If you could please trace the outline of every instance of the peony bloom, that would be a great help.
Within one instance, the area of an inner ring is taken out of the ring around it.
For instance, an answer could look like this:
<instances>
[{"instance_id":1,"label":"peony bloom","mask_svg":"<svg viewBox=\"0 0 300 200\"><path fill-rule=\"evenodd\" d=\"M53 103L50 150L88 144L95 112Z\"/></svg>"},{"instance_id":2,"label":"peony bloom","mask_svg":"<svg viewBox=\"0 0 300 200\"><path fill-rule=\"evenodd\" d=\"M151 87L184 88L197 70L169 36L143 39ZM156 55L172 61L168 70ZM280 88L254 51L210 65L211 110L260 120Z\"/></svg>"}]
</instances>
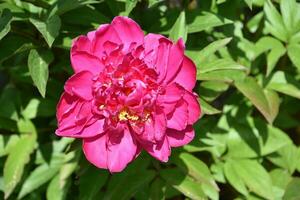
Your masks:
<instances>
[{"instance_id":1,"label":"peony bloom","mask_svg":"<svg viewBox=\"0 0 300 200\"><path fill-rule=\"evenodd\" d=\"M97 167L107 169L111 172L118 172L123 170L129 162L136 158L143 149L160 161L167 162L171 152L171 147L178 147L189 143L195 135L192 125L200 118L200 108L196 95L192 91L196 81L196 68L193 62L184 55L184 45L181 39L174 43L162 35L154 34L145 35L137 23L126 17L115 17L111 24L103 24L95 31L90 32L85 36L80 36L73 41L71 52L71 61L75 74L66 81L63 93L57 107L58 128L55 133L59 136L81 138L83 142L83 150L87 159Z\"/></svg>"}]
</instances>

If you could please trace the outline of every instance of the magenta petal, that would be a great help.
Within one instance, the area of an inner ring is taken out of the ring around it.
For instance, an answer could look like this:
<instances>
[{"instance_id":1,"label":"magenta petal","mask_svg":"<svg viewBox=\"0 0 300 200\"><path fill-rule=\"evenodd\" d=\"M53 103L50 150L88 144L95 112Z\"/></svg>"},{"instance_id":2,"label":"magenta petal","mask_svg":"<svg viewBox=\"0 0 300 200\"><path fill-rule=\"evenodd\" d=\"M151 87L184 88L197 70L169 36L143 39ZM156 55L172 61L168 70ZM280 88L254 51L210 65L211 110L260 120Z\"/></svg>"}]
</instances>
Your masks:
<instances>
[{"instance_id":1,"label":"magenta petal","mask_svg":"<svg viewBox=\"0 0 300 200\"><path fill-rule=\"evenodd\" d=\"M184 57L182 65L182 66L176 77L174 81L184 87L187 90L191 92L194 87L196 83L196 67L192 60L185 56Z\"/></svg>"},{"instance_id":2,"label":"magenta petal","mask_svg":"<svg viewBox=\"0 0 300 200\"><path fill-rule=\"evenodd\" d=\"M172 81L179 71L183 61L184 55L184 45L182 39L179 39L177 43L172 45L169 52L169 58L167 66L167 73L164 82L168 83L171 81Z\"/></svg>"},{"instance_id":3,"label":"magenta petal","mask_svg":"<svg viewBox=\"0 0 300 200\"><path fill-rule=\"evenodd\" d=\"M167 127L170 128L178 130L184 130L186 127L188 123L189 112L188 109L188 104L184 101L182 100L177 103L176 108L172 114L169 114L167 119ZM170 118L169 116L170 115Z\"/></svg>"},{"instance_id":4,"label":"magenta petal","mask_svg":"<svg viewBox=\"0 0 300 200\"><path fill-rule=\"evenodd\" d=\"M186 92L183 98L187 103L188 105L188 124L193 124L199 119L201 114L201 110L200 105L197 99L198 98L197 95L187 91Z\"/></svg>"},{"instance_id":5,"label":"magenta petal","mask_svg":"<svg viewBox=\"0 0 300 200\"><path fill-rule=\"evenodd\" d=\"M90 138L99 135L104 132L104 119L96 120L93 124L86 126L80 127L77 125L66 128L61 130L62 129L57 129L55 133L59 136L69 137L78 138Z\"/></svg>"},{"instance_id":6,"label":"magenta petal","mask_svg":"<svg viewBox=\"0 0 300 200\"><path fill-rule=\"evenodd\" d=\"M165 114L161 111L160 111L156 113L150 118L145 123L145 128L143 136L143 139L150 141L161 141L164 136L166 128L166 121Z\"/></svg>"},{"instance_id":7,"label":"magenta petal","mask_svg":"<svg viewBox=\"0 0 300 200\"><path fill-rule=\"evenodd\" d=\"M146 142L148 143L142 144L142 145L145 150L151 155L157 159L164 162L167 162L169 157L171 153L171 151L167 137L165 136L162 140L156 143Z\"/></svg>"},{"instance_id":8,"label":"magenta petal","mask_svg":"<svg viewBox=\"0 0 300 200\"><path fill-rule=\"evenodd\" d=\"M101 25L96 31L94 35L94 38L92 42L92 51L94 54L95 55L100 58L104 55L104 51L103 46L105 42L109 41L117 44L121 44L121 40L117 32L112 26L108 24L103 24L105 25Z\"/></svg>"},{"instance_id":9,"label":"magenta petal","mask_svg":"<svg viewBox=\"0 0 300 200\"><path fill-rule=\"evenodd\" d=\"M82 71L78 73L73 75L72 77L68 79L64 87L65 91L70 94L73 95L75 95L82 98L83 99L88 100L92 99L92 86L93 80L92 82L93 75L91 72L87 71Z\"/></svg>"},{"instance_id":10,"label":"magenta petal","mask_svg":"<svg viewBox=\"0 0 300 200\"><path fill-rule=\"evenodd\" d=\"M83 139L83 151L88 161L92 163L94 165L99 168L107 169L108 154L107 147L107 141L108 139L106 134L103 134L103 135L96 137Z\"/></svg>"},{"instance_id":11,"label":"magenta petal","mask_svg":"<svg viewBox=\"0 0 300 200\"><path fill-rule=\"evenodd\" d=\"M91 48L91 40L86 36L79 36L79 37L74 40L73 39L71 50L71 54L72 54L78 51L84 51L89 53Z\"/></svg>"},{"instance_id":12,"label":"magenta petal","mask_svg":"<svg viewBox=\"0 0 300 200\"><path fill-rule=\"evenodd\" d=\"M81 51L77 51L73 53L71 53L71 60L72 66L76 74L82 71L89 71L94 74L98 74L103 70L104 66L100 59L95 56L92 55L87 52Z\"/></svg>"},{"instance_id":13,"label":"magenta petal","mask_svg":"<svg viewBox=\"0 0 300 200\"><path fill-rule=\"evenodd\" d=\"M108 154L108 160L107 165L110 172L119 172L123 170L127 165L130 162L134 159L137 153L137 147L136 142L129 131L127 127L125 127L122 134L118 133L112 132L109 133L109 140L107 144Z\"/></svg>"},{"instance_id":14,"label":"magenta petal","mask_svg":"<svg viewBox=\"0 0 300 200\"><path fill-rule=\"evenodd\" d=\"M179 147L187 144L193 140L195 133L193 127L190 125L185 128L184 130L180 131L172 129L167 129L166 133L167 135L168 140L171 147Z\"/></svg>"},{"instance_id":15,"label":"magenta petal","mask_svg":"<svg viewBox=\"0 0 300 200\"><path fill-rule=\"evenodd\" d=\"M111 24L116 31L118 35L122 42L124 42L128 47L131 43L136 42L138 45L142 43L144 38L144 34L143 32L137 23L131 19L127 17L124 17L118 16L114 18Z\"/></svg>"},{"instance_id":16,"label":"magenta petal","mask_svg":"<svg viewBox=\"0 0 300 200\"><path fill-rule=\"evenodd\" d=\"M56 114L57 120L58 122L62 120L64 116L71 112L77 104L78 100L77 98L72 96L65 92L64 92L61 97L58 104L57 105L57 110Z\"/></svg>"},{"instance_id":17,"label":"magenta petal","mask_svg":"<svg viewBox=\"0 0 300 200\"><path fill-rule=\"evenodd\" d=\"M172 102L176 102L180 100L182 97L184 93L184 89L177 84L175 83L173 83L169 85L164 89L166 90L164 95L161 95L163 96L159 98L163 98L162 102L168 102L168 103Z\"/></svg>"}]
</instances>

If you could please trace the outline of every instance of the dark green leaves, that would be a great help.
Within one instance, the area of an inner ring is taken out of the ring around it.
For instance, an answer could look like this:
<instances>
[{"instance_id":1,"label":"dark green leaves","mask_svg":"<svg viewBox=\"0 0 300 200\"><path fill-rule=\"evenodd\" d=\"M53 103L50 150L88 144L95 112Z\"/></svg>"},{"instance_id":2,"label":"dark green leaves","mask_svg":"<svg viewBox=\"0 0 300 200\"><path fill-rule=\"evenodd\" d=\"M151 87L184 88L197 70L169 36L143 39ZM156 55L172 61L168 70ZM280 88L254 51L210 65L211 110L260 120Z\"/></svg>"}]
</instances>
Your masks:
<instances>
[{"instance_id":1,"label":"dark green leaves","mask_svg":"<svg viewBox=\"0 0 300 200\"><path fill-rule=\"evenodd\" d=\"M0 40L9 32L11 28L10 23L12 20L12 15L10 11L11 10L5 9L3 9L0 18Z\"/></svg>"},{"instance_id":2,"label":"dark green leaves","mask_svg":"<svg viewBox=\"0 0 300 200\"><path fill-rule=\"evenodd\" d=\"M49 47L51 47L56 37L58 36L61 25L61 21L59 17L57 15L53 15L43 21L32 18L30 18L30 21L37 29L42 35L46 41Z\"/></svg>"},{"instance_id":3,"label":"dark green leaves","mask_svg":"<svg viewBox=\"0 0 300 200\"><path fill-rule=\"evenodd\" d=\"M43 51L31 50L29 55L28 58L28 65L30 74L34 83L43 97L45 97L46 92L46 88L49 74L48 69L49 71L48 66L53 59L53 56L51 52L47 51Z\"/></svg>"}]
</instances>

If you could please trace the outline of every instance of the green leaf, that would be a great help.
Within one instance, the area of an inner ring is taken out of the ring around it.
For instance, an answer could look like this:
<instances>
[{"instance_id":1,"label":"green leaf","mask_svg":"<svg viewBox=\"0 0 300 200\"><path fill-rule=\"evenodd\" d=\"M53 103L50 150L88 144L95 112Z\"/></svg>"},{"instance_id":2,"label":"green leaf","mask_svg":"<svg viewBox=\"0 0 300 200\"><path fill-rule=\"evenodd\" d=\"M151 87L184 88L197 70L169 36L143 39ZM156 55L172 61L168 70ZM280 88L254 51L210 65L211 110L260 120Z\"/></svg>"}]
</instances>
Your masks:
<instances>
[{"instance_id":1,"label":"green leaf","mask_svg":"<svg viewBox=\"0 0 300 200\"><path fill-rule=\"evenodd\" d=\"M19 139L20 138L16 135L11 135L7 136L5 135L0 135L0 157L4 156L10 153L11 151L17 143Z\"/></svg>"},{"instance_id":2,"label":"green leaf","mask_svg":"<svg viewBox=\"0 0 300 200\"><path fill-rule=\"evenodd\" d=\"M65 182L62 184L61 185L60 179L60 175L58 174L53 178L48 186L46 194L47 198L47 199L56 200L61 200L65 199L65 198L67 194L68 189L70 185L70 179L67 179L67 182Z\"/></svg>"},{"instance_id":3,"label":"green leaf","mask_svg":"<svg viewBox=\"0 0 300 200\"><path fill-rule=\"evenodd\" d=\"M166 190L165 183L162 179L158 178L156 178L151 185L150 194L150 200L164 200L165 198L165 194Z\"/></svg>"},{"instance_id":4,"label":"green leaf","mask_svg":"<svg viewBox=\"0 0 300 200\"><path fill-rule=\"evenodd\" d=\"M242 65L239 64L229 59L225 58L223 59L218 59L208 62L205 63L198 67L199 70L198 71L199 74L202 74L214 71L223 70L234 70L247 71L247 68Z\"/></svg>"},{"instance_id":5,"label":"green leaf","mask_svg":"<svg viewBox=\"0 0 300 200\"><path fill-rule=\"evenodd\" d=\"M257 83L255 79L251 77L248 77L244 79L245 80L235 82L235 85L239 91L243 93L254 105L263 115L267 120L270 123L272 123L274 118L270 110L268 99L267 99L261 86Z\"/></svg>"},{"instance_id":6,"label":"green leaf","mask_svg":"<svg viewBox=\"0 0 300 200\"><path fill-rule=\"evenodd\" d=\"M202 12L202 15L196 15L192 22L188 24L188 33L192 33L199 32L215 27L233 23L234 22L230 20L216 15L212 13L206 12Z\"/></svg>"},{"instance_id":7,"label":"green leaf","mask_svg":"<svg viewBox=\"0 0 300 200\"><path fill-rule=\"evenodd\" d=\"M4 173L4 180L5 194L5 198L8 198L13 191L15 187L19 182L21 179L25 165L29 162L30 155L33 151L35 146L36 138L35 133L31 133L33 134L25 134L21 136L21 137L13 148L6 161L5 160ZM35 131L34 126L31 131ZM29 123L31 122L26 122Z\"/></svg>"},{"instance_id":8,"label":"green leaf","mask_svg":"<svg viewBox=\"0 0 300 200\"><path fill-rule=\"evenodd\" d=\"M219 81L227 83L232 83L232 82L244 79L246 76L246 74L244 70L237 70L229 69L226 69L222 70L218 70L205 73L201 73L198 69L197 76L197 80L210 81Z\"/></svg>"},{"instance_id":9,"label":"green leaf","mask_svg":"<svg viewBox=\"0 0 300 200\"><path fill-rule=\"evenodd\" d=\"M120 15L125 16L129 16L129 15L134 8L138 2L138 0L129 0L125 1L125 11L121 13L120 14Z\"/></svg>"},{"instance_id":10,"label":"green leaf","mask_svg":"<svg viewBox=\"0 0 300 200\"><path fill-rule=\"evenodd\" d=\"M177 19L175 23L170 31L169 36L173 41L176 41L180 38L182 38L185 43L187 39L187 29L185 16L185 12L183 11L182 11Z\"/></svg>"},{"instance_id":11,"label":"green leaf","mask_svg":"<svg viewBox=\"0 0 300 200\"><path fill-rule=\"evenodd\" d=\"M29 20L37 29L42 35L46 41L49 47L51 47L55 39L59 34L59 31L61 26L61 22L60 18L56 15L53 15L44 21L36 20L38 19L30 18Z\"/></svg>"},{"instance_id":12,"label":"green leaf","mask_svg":"<svg viewBox=\"0 0 300 200\"><path fill-rule=\"evenodd\" d=\"M57 0L53 5L49 16L56 15L54 14L61 15L67 12L81 7L85 5L96 3L100 3L102 1L88 0Z\"/></svg>"},{"instance_id":13,"label":"green leaf","mask_svg":"<svg viewBox=\"0 0 300 200\"><path fill-rule=\"evenodd\" d=\"M199 98L199 101L202 109L204 113L208 115L212 115L221 113L221 111L215 108L210 105L204 100L201 98Z\"/></svg>"},{"instance_id":14,"label":"green leaf","mask_svg":"<svg viewBox=\"0 0 300 200\"><path fill-rule=\"evenodd\" d=\"M251 33L255 33L258 29L261 21L262 21L264 14L263 12L260 12L258 13L248 21L247 26L247 27Z\"/></svg>"},{"instance_id":15,"label":"green leaf","mask_svg":"<svg viewBox=\"0 0 300 200\"><path fill-rule=\"evenodd\" d=\"M53 54L49 51L43 51L31 50L29 55L28 58L28 65L30 74L34 83L37 87L40 93L44 98L46 93L46 88L49 74L48 70L48 66L53 59Z\"/></svg>"},{"instance_id":16,"label":"green leaf","mask_svg":"<svg viewBox=\"0 0 300 200\"><path fill-rule=\"evenodd\" d=\"M201 186L205 194L212 199L219 199L219 189L210 172L209 168L199 159L188 153L180 153L178 157L175 158L175 163L182 169L185 174L189 174L192 177L198 182L201 183Z\"/></svg>"},{"instance_id":17,"label":"green leaf","mask_svg":"<svg viewBox=\"0 0 300 200\"><path fill-rule=\"evenodd\" d=\"M11 28L10 24L12 20L12 14L9 9L5 9L3 10L2 10L0 18L0 40L6 35L8 34Z\"/></svg>"},{"instance_id":18,"label":"green leaf","mask_svg":"<svg viewBox=\"0 0 300 200\"><path fill-rule=\"evenodd\" d=\"M165 179L167 183L174 187L174 188L178 190L187 197L188 197L195 200L202 200L207 199L207 198L202 189L200 184L199 184L187 175L184 175L179 169L173 168L175 169L166 169L160 170L160 173L163 179Z\"/></svg>"},{"instance_id":19,"label":"green leaf","mask_svg":"<svg viewBox=\"0 0 300 200\"><path fill-rule=\"evenodd\" d=\"M252 11L252 7L253 1L252 0L245 0L245 2Z\"/></svg>"},{"instance_id":20,"label":"green leaf","mask_svg":"<svg viewBox=\"0 0 300 200\"><path fill-rule=\"evenodd\" d=\"M216 99L217 98L224 92L229 88L229 85L223 82L217 81L202 81L199 87L199 94L201 94L201 98L205 99L205 100L210 102Z\"/></svg>"},{"instance_id":21,"label":"green leaf","mask_svg":"<svg viewBox=\"0 0 300 200\"><path fill-rule=\"evenodd\" d=\"M287 95L293 96L294 97L300 99L300 85L298 81L292 76L282 71L276 71L278 72L274 73L267 85L266 87L269 89L271 89Z\"/></svg>"},{"instance_id":22,"label":"green leaf","mask_svg":"<svg viewBox=\"0 0 300 200\"><path fill-rule=\"evenodd\" d=\"M296 200L300 199L300 189L299 191L300 185L300 178L294 178L287 186L283 199L284 200Z\"/></svg>"},{"instance_id":23,"label":"green leaf","mask_svg":"<svg viewBox=\"0 0 300 200\"><path fill-rule=\"evenodd\" d=\"M288 45L287 49L289 58L290 58L293 63L298 69L299 71L300 69L300 59L299 55L300 49L300 44L290 44L292 45Z\"/></svg>"},{"instance_id":24,"label":"green leaf","mask_svg":"<svg viewBox=\"0 0 300 200\"><path fill-rule=\"evenodd\" d=\"M265 89L264 92L265 95L269 105L270 111L270 121L273 122L278 114L279 111L280 101L279 97L277 93L271 90Z\"/></svg>"},{"instance_id":25,"label":"green leaf","mask_svg":"<svg viewBox=\"0 0 300 200\"><path fill-rule=\"evenodd\" d=\"M121 200L127 200L131 199L134 194L144 185L149 184L149 183L154 177L155 176L155 172L151 170L142 170L144 171L133 173L129 173L128 171L126 175L125 173L124 179L123 179L116 184L112 185L112 190L108 191L104 199ZM123 186L127 185L126 186L126 187Z\"/></svg>"},{"instance_id":26,"label":"green leaf","mask_svg":"<svg viewBox=\"0 0 300 200\"><path fill-rule=\"evenodd\" d=\"M224 165L224 171L226 178L231 185L239 192L244 195L247 196L249 195L249 193L244 182L241 178L236 170L235 171L234 164L231 162L226 162Z\"/></svg>"},{"instance_id":27,"label":"green leaf","mask_svg":"<svg viewBox=\"0 0 300 200\"><path fill-rule=\"evenodd\" d=\"M247 187L249 190L267 199L269 199L273 200L273 195L272 182L270 177L266 170L256 161L254 160L243 159L239 160L229 160L227 161L229 164L228 168L232 168L236 173L235 175L237 175L234 180L236 181L236 178L239 177ZM243 187L243 190L239 184L239 190L245 192Z\"/></svg>"},{"instance_id":28,"label":"green leaf","mask_svg":"<svg viewBox=\"0 0 300 200\"><path fill-rule=\"evenodd\" d=\"M290 144L285 146L279 149L276 153L277 154L272 154L267 158L276 165L286 169L291 173L289 174L293 174L297 167L297 162L294 162L299 159L298 151L297 147L293 144L292 143Z\"/></svg>"},{"instance_id":29,"label":"green leaf","mask_svg":"<svg viewBox=\"0 0 300 200\"><path fill-rule=\"evenodd\" d=\"M268 37L263 37L255 44L256 52L256 57L262 53L266 51L270 51L267 56L267 75L268 77L275 67L279 59L286 53L286 49L280 41L272 37L270 37L266 36Z\"/></svg>"},{"instance_id":30,"label":"green leaf","mask_svg":"<svg viewBox=\"0 0 300 200\"><path fill-rule=\"evenodd\" d=\"M33 170L26 180L22 186L22 187L18 196L18 200L22 198L33 191L38 188L42 185L50 180L59 170L59 165L50 166L47 164L42 164Z\"/></svg>"},{"instance_id":31,"label":"green leaf","mask_svg":"<svg viewBox=\"0 0 300 200\"><path fill-rule=\"evenodd\" d=\"M95 198L95 196L97 193L104 185L105 184L108 177L108 172L100 170L97 168L93 166L90 166L79 178L79 199L84 200L90 200Z\"/></svg>"},{"instance_id":32,"label":"green leaf","mask_svg":"<svg viewBox=\"0 0 300 200\"><path fill-rule=\"evenodd\" d=\"M281 0L280 3L280 8L283 20L284 23L286 28L289 33L289 36L293 35L295 33L300 29L299 27L300 23L299 25L300 16L298 10L299 7L297 5L296 0Z\"/></svg>"},{"instance_id":33,"label":"green leaf","mask_svg":"<svg viewBox=\"0 0 300 200\"><path fill-rule=\"evenodd\" d=\"M228 44L232 39L233 38L227 38L219 40L213 42L208 45L203 49L199 52L197 52L197 55L193 60L197 65L201 63L205 63L210 56L211 56L217 51Z\"/></svg>"},{"instance_id":34,"label":"green leaf","mask_svg":"<svg viewBox=\"0 0 300 200\"><path fill-rule=\"evenodd\" d=\"M265 23L267 30L273 35L279 39L286 42L288 39L287 32L284 25L283 20L280 14L270 0L266 0L264 6L264 11L267 18L266 22Z\"/></svg>"},{"instance_id":35,"label":"green leaf","mask_svg":"<svg viewBox=\"0 0 300 200\"><path fill-rule=\"evenodd\" d=\"M270 173L270 174L272 181L273 185L283 189L283 191L284 191L289 182L290 182L292 178L288 171L283 169L277 168L273 170Z\"/></svg>"}]
</instances>

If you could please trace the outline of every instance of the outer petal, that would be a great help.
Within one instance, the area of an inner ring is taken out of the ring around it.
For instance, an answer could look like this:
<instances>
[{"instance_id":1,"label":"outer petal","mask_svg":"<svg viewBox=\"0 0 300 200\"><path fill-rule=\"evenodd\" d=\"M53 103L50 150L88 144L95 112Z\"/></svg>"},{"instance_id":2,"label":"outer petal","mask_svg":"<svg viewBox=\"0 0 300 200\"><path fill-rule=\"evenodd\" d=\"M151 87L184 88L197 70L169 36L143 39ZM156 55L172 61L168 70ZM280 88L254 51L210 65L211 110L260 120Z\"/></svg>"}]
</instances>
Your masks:
<instances>
[{"instance_id":1,"label":"outer petal","mask_svg":"<svg viewBox=\"0 0 300 200\"><path fill-rule=\"evenodd\" d=\"M127 165L130 162L134 159L137 153L138 148L135 140L132 136L127 127L124 127L124 128L121 133L113 131L109 133L109 139L107 144L108 152L108 157L107 166L110 172L119 172L123 170Z\"/></svg>"},{"instance_id":2,"label":"outer petal","mask_svg":"<svg viewBox=\"0 0 300 200\"><path fill-rule=\"evenodd\" d=\"M176 108L173 113L169 114L167 118L167 127L170 128L178 130L184 130L186 127L188 123L189 116L188 105L184 100L182 100L177 103Z\"/></svg>"},{"instance_id":3,"label":"outer petal","mask_svg":"<svg viewBox=\"0 0 300 200\"><path fill-rule=\"evenodd\" d=\"M199 119L201 114L201 110L200 105L197 99L197 95L187 91L186 92L183 98L187 103L188 105L188 124L193 124Z\"/></svg>"},{"instance_id":4,"label":"outer petal","mask_svg":"<svg viewBox=\"0 0 300 200\"><path fill-rule=\"evenodd\" d=\"M97 137L83 139L83 150L86 157L88 161L95 165L96 167L100 168L107 169L108 156L107 141L108 139L107 134L104 134Z\"/></svg>"},{"instance_id":5,"label":"outer petal","mask_svg":"<svg viewBox=\"0 0 300 200\"><path fill-rule=\"evenodd\" d=\"M142 144L143 148L151 155L157 159L164 162L167 162L169 157L171 153L171 151L167 137L165 136L162 140L156 143L152 143L150 142Z\"/></svg>"},{"instance_id":6,"label":"outer petal","mask_svg":"<svg viewBox=\"0 0 300 200\"><path fill-rule=\"evenodd\" d=\"M138 45L143 43L144 36L143 32L138 24L130 18L118 16L114 18L111 24L116 31L119 37L124 44L128 46L132 43L134 42L138 44Z\"/></svg>"},{"instance_id":7,"label":"outer petal","mask_svg":"<svg viewBox=\"0 0 300 200\"><path fill-rule=\"evenodd\" d=\"M175 82L179 84L187 90L191 92L194 87L196 82L196 67L192 60L185 56L184 57L181 69L180 70L176 76L174 80Z\"/></svg>"},{"instance_id":8,"label":"outer petal","mask_svg":"<svg viewBox=\"0 0 300 200\"><path fill-rule=\"evenodd\" d=\"M84 51L89 53L91 48L91 40L86 36L79 36L79 37L73 40L71 50L71 54L72 54L78 51Z\"/></svg>"},{"instance_id":9,"label":"outer petal","mask_svg":"<svg viewBox=\"0 0 300 200\"><path fill-rule=\"evenodd\" d=\"M65 91L71 95L75 95L82 98L83 99L87 100L91 100L93 96L92 95L92 88L93 80L92 82L93 75L91 72L87 71L82 71L74 75L70 78L67 81L64 87Z\"/></svg>"},{"instance_id":10,"label":"outer petal","mask_svg":"<svg viewBox=\"0 0 300 200\"><path fill-rule=\"evenodd\" d=\"M57 105L57 109L56 107L57 112L56 113L57 121L60 122L64 116L69 114L75 107L78 100L78 98L70 95L68 93L64 92L61 97L58 104Z\"/></svg>"},{"instance_id":11,"label":"outer petal","mask_svg":"<svg viewBox=\"0 0 300 200\"><path fill-rule=\"evenodd\" d=\"M94 38L92 42L92 50L93 54L100 58L104 55L104 50L103 46L105 42L109 41L117 44L121 44L121 40L118 35L116 30L110 25L108 24L103 24L105 25L101 25L96 31L94 35Z\"/></svg>"},{"instance_id":12,"label":"outer petal","mask_svg":"<svg viewBox=\"0 0 300 200\"><path fill-rule=\"evenodd\" d=\"M167 71L165 79L163 81L166 83L170 83L168 82L172 81L179 71L183 61L184 53L184 44L182 39L180 38L177 43L172 45L169 52L169 57L167 67Z\"/></svg>"},{"instance_id":13,"label":"outer petal","mask_svg":"<svg viewBox=\"0 0 300 200\"><path fill-rule=\"evenodd\" d=\"M104 128L104 119L97 119L95 122L89 125L76 126L76 125L66 128L62 130L61 129L57 129L55 133L59 136L77 138L90 138L99 135L105 131Z\"/></svg>"},{"instance_id":14,"label":"outer petal","mask_svg":"<svg viewBox=\"0 0 300 200\"><path fill-rule=\"evenodd\" d=\"M82 71L89 71L94 74L97 74L103 70L104 66L102 62L101 62L99 58L87 52L83 51L76 51L71 53L71 60L72 66L76 74Z\"/></svg>"},{"instance_id":15,"label":"outer petal","mask_svg":"<svg viewBox=\"0 0 300 200\"><path fill-rule=\"evenodd\" d=\"M151 55L156 55L157 53L157 49L159 45L159 41L161 38L165 38L166 40L165 36L158 34L148 33L150 34L147 34L144 38L144 45L145 53L147 54L151 52L154 53Z\"/></svg>"},{"instance_id":16,"label":"outer petal","mask_svg":"<svg viewBox=\"0 0 300 200\"><path fill-rule=\"evenodd\" d=\"M193 140L195 133L193 127L190 125L185 128L184 130L180 131L172 129L167 129L166 133L167 135L168 140L171 147L177 147L182 146L186 144L187 144Z\"/></svg>"}]
</instances>

